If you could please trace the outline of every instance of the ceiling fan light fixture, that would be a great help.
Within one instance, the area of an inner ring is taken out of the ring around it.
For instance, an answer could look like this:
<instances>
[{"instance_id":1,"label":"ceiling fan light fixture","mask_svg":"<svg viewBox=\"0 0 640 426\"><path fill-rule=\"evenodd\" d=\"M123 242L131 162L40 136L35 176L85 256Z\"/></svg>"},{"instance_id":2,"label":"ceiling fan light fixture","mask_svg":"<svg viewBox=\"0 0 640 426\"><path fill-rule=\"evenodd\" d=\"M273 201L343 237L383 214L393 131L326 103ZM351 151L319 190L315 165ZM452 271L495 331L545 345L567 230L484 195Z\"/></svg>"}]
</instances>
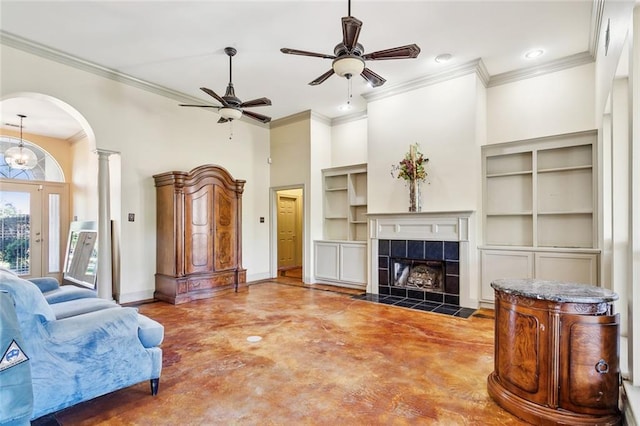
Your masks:
<instances>
[{"instance_id":1,"label":"ceiling fan light fixture","mask_svg":"<svg viewBox=\"0 0 640 426\"><path fill-rule=\"evenodd\" d=\"M20 141L18 146L7 149L4 154L5 161L11 169L26 170L33 169L37 164L38 160L36 154L31 149L24 147L23 136L23 119L27 117L21 114L17 114L20 119Z\"/></svg>"},{"instance_id":2,"label":"ceiling fan light fixture","mask_svg":"<svg viewBox=\"0 0 640 426\"><path fill-rule=\"evenodd\" d=\"M340 57L334 60L332 66L333 69L336 74L342 77L351 78L352 76L361 74L365 67L365 62L361 57L354 55L350 55L348 56Z\"/></svg>"},{"instance_id":3,"label":"ceiling fan light fixture","mask_svg":"<svg viewBox=\"0 0 640 426\"><path fill-rule=\"evenodd\" d=\"M224 107L219 109L219 114L224 118L228 120L236 120L242 117L242 111L238 109L234 108Z\"/></svg>"}]
</instances>

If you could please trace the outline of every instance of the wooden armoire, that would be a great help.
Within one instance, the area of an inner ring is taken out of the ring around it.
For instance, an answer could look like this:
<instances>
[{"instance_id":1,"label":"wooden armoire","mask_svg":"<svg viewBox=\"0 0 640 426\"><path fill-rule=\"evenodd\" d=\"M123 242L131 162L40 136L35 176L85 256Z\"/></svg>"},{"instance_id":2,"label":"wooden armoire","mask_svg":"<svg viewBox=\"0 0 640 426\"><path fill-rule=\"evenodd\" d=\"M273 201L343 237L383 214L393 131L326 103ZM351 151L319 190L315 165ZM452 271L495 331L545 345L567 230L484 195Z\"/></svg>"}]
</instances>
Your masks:
<instances>
[{"instance_id":1,"label":"wooden armoire","mask_svg":"<svg viewBox=\"0 0 640 426\"><path fill-rule=\"evenodd\" d=\"M214 165L204 165L187 172L175 171L154 175L157 203L157 253L154 298L176 304L209 297L221 292L246 288L246 270L242 268L241 230L242 226L242 197L245 181L234 179L225 168Z\"/></svg>"}]
</instances>

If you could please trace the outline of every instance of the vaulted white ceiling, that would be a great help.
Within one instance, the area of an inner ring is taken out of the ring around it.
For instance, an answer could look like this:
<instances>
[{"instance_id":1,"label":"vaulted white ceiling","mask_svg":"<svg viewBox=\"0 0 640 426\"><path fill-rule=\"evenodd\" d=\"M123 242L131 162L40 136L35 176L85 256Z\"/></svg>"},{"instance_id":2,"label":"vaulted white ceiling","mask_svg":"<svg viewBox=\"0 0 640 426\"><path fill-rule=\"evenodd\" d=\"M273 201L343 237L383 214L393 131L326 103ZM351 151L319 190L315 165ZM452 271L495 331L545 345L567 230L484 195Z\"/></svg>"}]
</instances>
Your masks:
<instances>
[{"instance_id":1,"label":"vaulted white ceiling","mask_svg":"<svg viewBox=\"0 0 640 426\"><path fill-rule=\"evenodd\" d=\"M334 75L321 85L311 87L308 83L331 68L331 60L282 54L282 47L332 54L334 46L342 40L341 17L347 16L347 0L297 1L18 1L2 0L0 22L4 39L31 43L149 83L155 87L169 89L193 100L214 105L219 103L198 89L204 85L223 96L229 78L228 59L223 50L228 45L239 50L233 61L233 81L237 96L243 100L268 96L274 105L251 109L276 119L310 109L331 118L366 110L366 102L361 95L416 80L480 58L490 75L495 76L589 52L593 47L592 33L594 4L592 0L548 1L406 1L352 0L351 14L364 22L359 41L364 45L365 53L413 43L419 44L422 53L415 59L367 62L367 66L388 80L381 88L371 89L360 76L352 79L353 109L345 112L340 109L347 97L347 80ZM25 131L46 134L55 128L42 104L25 105L24 100L4 100L0 105L1 124L17 122L16 113L31 115L25 122ZM524 52L535 48L544 49L545 55L533 60L524 59ZM71 137L73 131L61 123L56 137ZM435 56L450 53L453 59L445 64L435 63Z\"/></svg>"}]
</instances>

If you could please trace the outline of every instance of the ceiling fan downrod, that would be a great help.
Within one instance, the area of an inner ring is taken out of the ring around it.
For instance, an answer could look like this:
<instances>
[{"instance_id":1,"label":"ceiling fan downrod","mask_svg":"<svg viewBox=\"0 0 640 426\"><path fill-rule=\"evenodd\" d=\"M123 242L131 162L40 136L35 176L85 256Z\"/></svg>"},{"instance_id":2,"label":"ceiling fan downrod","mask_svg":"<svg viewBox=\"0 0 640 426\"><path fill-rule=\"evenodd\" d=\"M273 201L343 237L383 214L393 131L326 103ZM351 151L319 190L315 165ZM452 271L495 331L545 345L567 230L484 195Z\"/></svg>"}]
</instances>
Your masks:
<instances>
[{"instance_id":1,"label":"ceiling fan downrod","mask_svg":"<svg viewBox=\"0 0 640 426\"><path fill-rule=\"evenodd\" d=\"M225 47L224 51L229 57L229 83L232 83L232 58L237 52L236 48L230 47Z\"/></svg>"}]
</instances>

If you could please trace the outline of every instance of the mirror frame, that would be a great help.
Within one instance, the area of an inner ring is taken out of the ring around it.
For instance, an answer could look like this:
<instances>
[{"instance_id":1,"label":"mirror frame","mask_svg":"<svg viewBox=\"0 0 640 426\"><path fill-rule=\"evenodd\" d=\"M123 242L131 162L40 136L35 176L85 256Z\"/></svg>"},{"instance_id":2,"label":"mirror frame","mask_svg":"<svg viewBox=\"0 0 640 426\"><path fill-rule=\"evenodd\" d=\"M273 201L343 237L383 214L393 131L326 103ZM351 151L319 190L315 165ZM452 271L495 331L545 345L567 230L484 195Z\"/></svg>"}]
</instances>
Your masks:
<instances>
[{"instance_id":1,"label":"mirror frame","mask_svg":"<svg viewBox=\"0 0 640 426\"><path fill-rule=\"evenodd\" d=\"M78 285L92 289L96 289L97 279L98 260L97 255L98 243L97 225L95 221L73 221L70 225L63 271L63 284L67 284ZM73 254L77 252L76 247L78 239L83 235L93 237L91 247L86 247L82 256L77 256ZM87 270L91 270L92 274L87 274ZM83 261L83 266L77 263ZM90 252L85 252L90 248Z\"/></svg>"}]
</instances>

